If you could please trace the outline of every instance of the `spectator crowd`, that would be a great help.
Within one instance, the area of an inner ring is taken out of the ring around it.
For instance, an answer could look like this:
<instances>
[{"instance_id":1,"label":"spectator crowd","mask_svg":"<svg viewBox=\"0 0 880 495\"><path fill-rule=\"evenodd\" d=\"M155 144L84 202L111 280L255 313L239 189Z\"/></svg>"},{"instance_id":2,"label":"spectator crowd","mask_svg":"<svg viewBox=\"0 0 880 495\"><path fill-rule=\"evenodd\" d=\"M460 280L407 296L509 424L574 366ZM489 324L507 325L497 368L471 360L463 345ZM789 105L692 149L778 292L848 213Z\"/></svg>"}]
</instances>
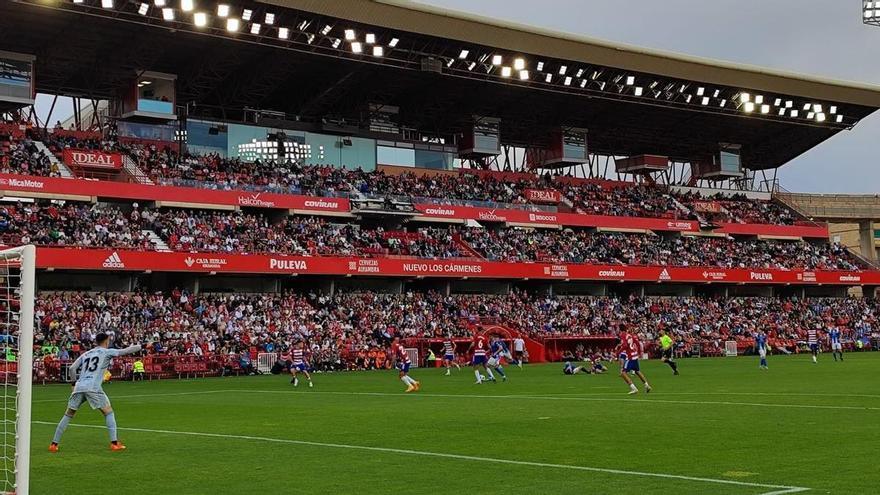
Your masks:
<instances>
[{"instance_id":1,"label":"spectator crowd","mask_svg":"<svg viewBox=\"0 0 880 495\"><path fill-rule=\"evenodd\" d=\"M279 352L302 340L308 344L312 365L324 369L342 369L366 364L358 359L379 348L384 353L393 337L416 338L469 337L478 324L501 324L539 340L558 336L613 336L618 324L624 324L648 343L656 339L661 328L675 336L682 345L722 345L725 340L749 339L761 329L778 341L803 341L809 328L824 328L829 324L841 327L847 340L872 336L880 330L880 305L876 299L836 298L792 299L770 298L671 298L564 296L536 295L515 291L505 295L474 295L406 292L398 294L367 292L324 294L193 294L177 289L169 293L106 293L60 292L39 294L36 303L35 347L49 350L59 359L70 359L92 346L96 333L110 333L117 345L150 341L149 353L164 355L195 355Z\"/></svg>"}]
</instances>

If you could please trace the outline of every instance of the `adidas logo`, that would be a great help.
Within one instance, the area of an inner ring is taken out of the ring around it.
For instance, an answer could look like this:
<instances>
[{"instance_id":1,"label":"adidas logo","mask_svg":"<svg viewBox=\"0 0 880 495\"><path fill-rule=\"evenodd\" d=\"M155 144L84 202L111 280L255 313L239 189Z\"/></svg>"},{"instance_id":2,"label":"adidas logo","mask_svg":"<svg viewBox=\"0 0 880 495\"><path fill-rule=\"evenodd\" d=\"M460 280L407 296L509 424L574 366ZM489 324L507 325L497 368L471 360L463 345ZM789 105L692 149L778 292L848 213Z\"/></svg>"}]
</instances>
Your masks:
<instances>
[{"instance_id":1,"label":"adidas logo","mask_svg":"<svg viewBox=\"0 0 880 495\"><path fill-rule=\"evenodd\" d=\"M671 280L671 277L668 272L667 269L664 268L660 274L659 276L659 280Z\"/></svg>"},{"instance_id":2,"label":"adidas logo","mask_svg":"<svg viewBox=\"0 0 880 495\"><path fill-rule=\"evenodd\" d=\"M118 253L114 251L111 255L106 258L102 264L103 268L125 268L125 264L122 261Z\"/></svg>"}]
</instances>

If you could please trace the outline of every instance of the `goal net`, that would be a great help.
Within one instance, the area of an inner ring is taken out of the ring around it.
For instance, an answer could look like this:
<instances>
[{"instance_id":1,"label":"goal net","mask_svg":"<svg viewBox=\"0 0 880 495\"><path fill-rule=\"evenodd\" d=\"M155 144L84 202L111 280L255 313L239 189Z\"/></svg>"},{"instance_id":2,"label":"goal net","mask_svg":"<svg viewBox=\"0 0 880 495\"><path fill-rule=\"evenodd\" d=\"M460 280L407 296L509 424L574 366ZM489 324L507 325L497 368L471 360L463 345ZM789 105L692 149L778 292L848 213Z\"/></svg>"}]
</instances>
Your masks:
<instances>
[{"instance_id":1,"label":"goal net","mask_svg":"<svg viewBox=\"0 0 880 495\"><path fill-rule=\"evenodd\" d=\"M33 357L34 298L35 280L35 249L32 245L15 248L0 250L0 379L3 385L2 424L0 430L0 493L28 494L29 480L31 400Z\"/></svg>"}]
</instances>

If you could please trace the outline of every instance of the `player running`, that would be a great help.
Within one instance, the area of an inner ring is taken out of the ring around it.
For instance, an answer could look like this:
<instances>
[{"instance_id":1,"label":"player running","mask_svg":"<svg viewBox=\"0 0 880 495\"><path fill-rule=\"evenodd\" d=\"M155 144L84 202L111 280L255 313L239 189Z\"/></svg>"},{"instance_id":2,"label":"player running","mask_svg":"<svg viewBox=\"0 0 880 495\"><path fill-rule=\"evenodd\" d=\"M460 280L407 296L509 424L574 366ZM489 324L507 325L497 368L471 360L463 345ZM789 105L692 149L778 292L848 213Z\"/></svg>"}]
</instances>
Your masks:
<instances>
[{"instance_id":1,"label":"player running","mask_svg":"<svg viewBox=\"0 0 880 495\"><path fill-rule=\"evenodd\" d=\"M451 334L443 343L444 351L444 355L443 360L446 371L445 375L447 376L451 375L451 370L453 365L460 370L461 368L459 364L455 360L455 345L452 339Z\"/></svg>"},{"instance_id":2,"label":"player running","mask_svg":"<svg viewBox=\"0 0 880 495\"><path fill-rule=\"evenodd\" d=\"M665 329L661 329L659 339L661 347L661 360L671 367L674 375L679 375L677 364L674 359L674 341L672 337L668 335Z\"/></svg>"},{"instance_id":3,"label":"player running","mask_svg":"<svg viewBox=\"0 0 880 495\"><path fill-rule=\"evenodd\" d=\"M627 373L632 371L641 380L645 387L645 392L650 393L652 389L649 384L644 374L640 371L639 358L642 353L642 345L636 336L627 332L625 327L622 323L619 327L620 346L618 355L621 365L620 376L630 387L629 395L638 394L638 389Z\"/></svg>"},{"instance_id":4,"label":"player running","mask_svg":"<svg viewBox=\"0 0 880 495\"><path fill-rule=\"evenodd\" d=\"M817 359L819 350L818 335L818 330L815 328L811 328L807 330L807 342L810 349L813 364L817 364Z\"/></svg>"},{"instance_id":5,"label":"player running","mask_svg":"<svg viewBox=\"0 0 880 495\"><path fill-rule=\"evenodd\" d=\"M411 361L404 347L400 342L400 338L395 336L391 348L393 357L396 362L396 366L399 371L399 379L407 385L406 393L408 393L420 390L420 383L409 376L409 370L411 365Z\"/></svg>"},{"instance_id":6,"label":"player running","mask_svg":"<svg viewBox=\"0 0 880 495\"><path fill-rule=\"evenodd\" d=\"M501 365L502 358L511 356L504 342L498 337L491 338L490 351L490 357L487 363L488 369L495 369L502 377L503 382L507 382L507 377Z\"/></svg>"},{"instance_id":7,"label":"player running","mask_svg":"<svg viewBox=\"0 0 880 495\"><path fill-rule=\"evenodd\" d=\"M841 362L843 361L841 334L839 327L834 326L830 319L827 324L826 332L835 362L838 361L838 354Z\"/></svg>"},{"instance_id":8,"label":"player running","mask_svg":"<svg viewBox=\"0 0 880 495\"><path fill-rule=\"evenodd\" d=\"M87 400L92 409L99 409L105 417L105 423L109 433L111 451L121 451L127 448L118 440L116 420L109 399L102 389L102 385L104 373L109 367L114 357L132 354L140 351L142 347L138 345L133 345L123 349L109 349L110 337L104 333L99 333L95 338L96 347L82 354L73 362L70 368L76 380L73 391L68 402L67 410L57 426L53 439L49 447L49 452L58 453L61 438L68 425L75 415L80 406Z\"/></svg>"},{"instance_id":9,"label":"player running","mask_svg":"<svg viewBox=\"0 0 880 495\"><path fill-rule=\"evenodd\" d=\"M513 356L516 363L519 368L522 369L524 354L525 356L525 341L518 335L513 341L514 352Z\"/></svg>"},{"instance_id":10,"label":"player running","mask_svg":"<svg viewBox=\"0 0 880 495\"><path fill-rule=\"evenodd\" d=\"M468 349L468 353L472 351L472 364L476 379L476 384L481 384L483 380L483 376L480 372L480 366L486 371L489 380L494 382L495 378L490 368L487 367L487 358L486 354L487 350L487 342L485 336L477 334L474 337Z\"/></svg>"},{"instance_id":11,"label":"player running","mask_svg":"<svg viewBox=\"0 0 880 495\"><path fill-rule=\"evenodd\" d=\"M298 387L299 381L297 375L298 373L302 373L306 378L310 388L313 388L313 383L310 374L308 370L309 366L305 358L306 350L304 341L299 341L291 352L291 360L290 373L292 378L290 382L296 387Z\"/></svg>"},{"instance_id":12,"label":"player running","mask_svg":"<svg viewBox=\"0 0 880 495\"><path fill-rule=\"evenodd\" d=\"M757 351L760 357L760 363L759 367L764 370L768 370L767 356L768 348L768 338L766 334L763 330L760 330L755 337L755 343Z\"/></svg>"}]
</instances>

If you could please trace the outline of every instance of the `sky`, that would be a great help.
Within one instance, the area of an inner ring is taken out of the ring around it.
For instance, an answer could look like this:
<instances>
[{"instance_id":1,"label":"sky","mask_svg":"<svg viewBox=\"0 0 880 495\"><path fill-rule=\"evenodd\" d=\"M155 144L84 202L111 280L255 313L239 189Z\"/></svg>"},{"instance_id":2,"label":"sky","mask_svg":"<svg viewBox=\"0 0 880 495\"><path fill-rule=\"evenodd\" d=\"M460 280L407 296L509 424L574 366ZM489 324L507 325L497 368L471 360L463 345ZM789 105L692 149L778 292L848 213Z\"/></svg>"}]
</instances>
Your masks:
<instances>
[{"instance_id":1,"label":"sky","mask_svg":"<svg viewBox=\"0 0 880 495\"><path fill-rule=\"evenodd\" d=\"M880 84L880 66L875 55L880 42L880 27L864 25L861 18L862 1L855 0L541 0L418 0L423 3L494 18L623 43L837 79ZM782 167L779 173L781 186L791 191L830 193L880 193L880 166L876 145L880 137L880 113L875 113L862 121L851 131L842 132Z\"/></svg>"}]
</instances>

